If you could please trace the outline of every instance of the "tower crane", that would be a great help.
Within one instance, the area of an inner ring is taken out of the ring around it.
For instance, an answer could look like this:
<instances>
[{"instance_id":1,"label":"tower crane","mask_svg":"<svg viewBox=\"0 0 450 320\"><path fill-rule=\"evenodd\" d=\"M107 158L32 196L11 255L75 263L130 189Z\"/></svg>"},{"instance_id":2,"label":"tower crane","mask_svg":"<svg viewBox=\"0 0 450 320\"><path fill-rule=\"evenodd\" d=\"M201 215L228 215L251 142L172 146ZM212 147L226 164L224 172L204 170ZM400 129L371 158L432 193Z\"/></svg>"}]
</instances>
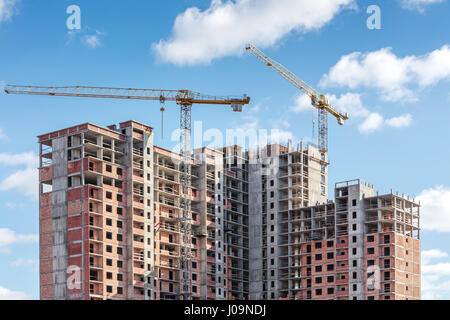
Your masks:
<instances>
[{"instance_id":1,"label":"tower crane","mask_svg":"<svg viewBox=\"0 0 450 320\"><path fill-rule=\"evenodd\" d=\"M312 106L318 109L318 144L320 152L323 153L328 151L328 113L335 117L337 120L339 125L343 125L345 120L349 120L349 116L347 113L343 114L339 112L330 105L327 99L324 95L320 94L310 86L281 64L269 57L252 44L248 44L245 49L252 54L262 62L287 80L301 91L310 97Z\"/></svg>"},{"instance_id":2,"label":"tower crane","mask_svg":"<svg viewBox=\"0 0 450 320\"><path fill-rule=\"evenodd\" d=\"M147 89L119 88L77 86L55 87L31 86L17 85L7 85L4 91L8 94L44 95L57 96L83 97L98 98L126 99L147 100L155 100L164 103L167 101L173 101L180 106L180 153L182 157L181 166L181 174L180 183L182 187L182 197L180 197L180 213L178 219L183 237L183 243L181 247L180 258L180 266L183 272L182 285L179 289L179 294L184 300L188 300L191 294L190 276L191 270L190 259L191 261L191 242L192 238L191 223L191 207L188 190L191 184L191 113L193 104L229 105L234 112L242 112L243 106L250 103L250 97L244 95L241 97L220 97L205 95L187 90L169 90ZM161 111L165 110L161 107Z\"/></svg>"}]
</instances>

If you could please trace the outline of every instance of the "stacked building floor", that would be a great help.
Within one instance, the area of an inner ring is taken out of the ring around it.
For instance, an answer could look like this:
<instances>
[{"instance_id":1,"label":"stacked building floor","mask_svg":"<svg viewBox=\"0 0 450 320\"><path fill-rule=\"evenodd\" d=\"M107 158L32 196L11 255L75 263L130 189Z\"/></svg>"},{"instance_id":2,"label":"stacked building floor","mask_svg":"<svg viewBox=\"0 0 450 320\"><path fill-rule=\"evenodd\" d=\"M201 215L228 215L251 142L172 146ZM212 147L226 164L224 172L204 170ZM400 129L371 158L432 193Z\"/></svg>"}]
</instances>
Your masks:
<instances>
[{"instance_id":1,"label":"stacked building floor","mask_svg":"<svg viewBox=\"0 0 450 320\"><path fill-rule=\"evenodd\" d=\"M135 121L129 121L107 127L87 123L39 136L40 162L40 299L111 299L174 300L182 298L181 282L187 276L192 300L352 299L357 300L420 299L420 205L413 199L397 193L378 194L372 185L358 179L335 183L333 201L328 198L328 156L313 145L272 144L250 150L234 145L217 149L203 148L193 150L191 162L191 183L185 196L180 185L182 156L153 144L154 133L151 127ZM184 241L180 217L180 200L184 197L190 200L191 240ZM180 249L190 246L189 274L183 274L180 263Z\"/></svg>"}]
</instances>

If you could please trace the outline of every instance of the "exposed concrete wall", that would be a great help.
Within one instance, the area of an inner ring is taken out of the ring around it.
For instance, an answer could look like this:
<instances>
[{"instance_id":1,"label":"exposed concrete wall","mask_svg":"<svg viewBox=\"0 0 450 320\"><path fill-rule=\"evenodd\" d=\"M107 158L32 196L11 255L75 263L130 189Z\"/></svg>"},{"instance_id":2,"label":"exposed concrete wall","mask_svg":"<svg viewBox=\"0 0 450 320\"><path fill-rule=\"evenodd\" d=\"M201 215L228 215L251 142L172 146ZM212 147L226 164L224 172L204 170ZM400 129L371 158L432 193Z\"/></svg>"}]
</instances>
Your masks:
<instances>
[{"instance_id":1,"label":"exposed concrete wall","mask_svg":"<svg viewBox=\"0 0 450 320\"><path fill-rule=\"evenodd\" d=\"M348 187L348 211L349 245L349 293L350 299L355 299L362 300L364 296L364 273L362 267L364 263L364 212L362 209L362 201L360 201L361 195L360 185L355 185Z\"/></svg>"},{"instance_id":2,"label":"exposed concrete wall","mask_svg":"<svg viewBox=\"0 0 450 320\"><path fill-rule=\"evenodd\" d=\"M127 274L125 275L127 284L125 291L126 295L129 299L133 299L134 295L133 278L133 181L133 172L132 168L133 164L133 146L132 127L125 128L126 140L126 151L125 149L126 158L125 162L127 169L126 184L127 204L126 211L126 228L127 234L126 239L127 247L126 252L126 256Z\"/></svg>"},{"instance_id":3,"label":"exposed concrete wall","mask_svg":"<svg viewBox=\"0 0 450 320\"><path fill-rule=\"evenodd\" d=\"M207 225L207 206L206 199L207 195L206 190L207 190L206 177L206 169L205 154L199 154L200 158L201 164L198 171L199 180L200 198L200 238L200 276L199 274L200 282L200 295L202 300L207 300Z\"/></svg>"},{"instance_id":4,"label":"exposed concrete wall","mask_svg":"<svg viewBox=\"0 0 450 320\"><path fill-rule=\"evenodd\" d=\"M223 157L216 156L214 161L215 163L214 173L215 177L215 196L216 204L215 208L216 220L216 228L215 232L216 240L216 300L224 300L224 258L225 254L224 249L224 212L223 201L224 197L223 190L223 184L224 180L223 175Z\"/></svg>"},{"instance_id":5,"label":"exposed concrete wall","mask_svg":"<svg viewBox=\"0 0 450 320\"><path fill-rule=\"evenodd\" d=\"M68 266L67 237L67 189L68 185L67 181L67 141L66 137L53 139L52 145L53 151L52 159L53 168L52 216L53 222L52 221L53 255L53 284L54 282L53 292L55 300L67 299L67 270Z\"/></svg>"},{"instance_id":6,"label":"exposed concrete wall","mask_svg":"<svg viewBox=\"0 0 450 320\"><path fill-rule=\"evenodd\" d=\"M155 228L154 221L154 181L153 174L154 170L153 143L153 133L144 133L143 153L144 159L144 215L145 219L144 226L144 236L145 240L144 245L144 264L146 272L144 289L145 287L145 300L153 300L155 295L154 291L155 263L154 255L155 253L154 242L155 244L154 233ZM146 166L148 162L151 166ZM150 189L150 193L146 191ZM133 171L129 169L128 171Z\"/></svg>"},{"instance_id":7,"label":"exposed concrete wall","mask_svg":"<svg viewBox=\"0 0 450 320\"><path fill-rule=\"evenodd\" d=\"M309 145L307 149L308 159L308 164L309 198L309 205L313 206L313 205L325 203L328 201L328 165L324 164L328 161L328 155L325 153L323 156L320 152L315 146Z\"/></svg>"},{"instance_id":8,"label":"exposed concrete wall","mask_svg":"<svg viewBox=\"0 0 450 320\"><path fill-rule=\"evenodd\" d=\"M284 197L279 194L278 184L279 172L279 158L280 151L278 145L273 145L271 154L274 155L266 158L262 161L266 164L266 168L263 172L263 175L267 177L265 184L266 185L267 207L266 213L264 216L266 221L265 225L267 233L267 245L266 249L267 263L267 269L266 273L267 285L268 299L276 299L278 296L279 285L278 278L279 272L278 265L279 259L278 236L279 232L278 215L280 205L279 200ZM290 191L289 197L292 197L291 190ZM273 208L271 207L273 203Z\"/></svg>"},{"instance_id":9,"label":"exposed concrete wall","mask_svg":"<svg viewBox=\"0 0 450 320\"><path fill-rule=\"evenodd\" d=\"M262 256L262 185L261 166L254 159L249 165L249 203L252 204L249 208L249 288L250 300L260 300L262 296L262 269L263 265Z\"/></svg>"},{"instance_id":10,"label":"exposed concrete wall","mask_svg":"<svg viewBox=\"0 0 450 320\"><path fill-rule=\"evenodd\" d=\"M351 300L355 299L360 300L364 299L365 280L364 267L364 240L365 226L364 197L370 197L374 195L375 191L371 186L363 184L359 182L351 184L346 188L348 192L347 200L348 234L348 242L349 270L348 274L349 280L349 299Z\"/></svg>"}]
</instances>

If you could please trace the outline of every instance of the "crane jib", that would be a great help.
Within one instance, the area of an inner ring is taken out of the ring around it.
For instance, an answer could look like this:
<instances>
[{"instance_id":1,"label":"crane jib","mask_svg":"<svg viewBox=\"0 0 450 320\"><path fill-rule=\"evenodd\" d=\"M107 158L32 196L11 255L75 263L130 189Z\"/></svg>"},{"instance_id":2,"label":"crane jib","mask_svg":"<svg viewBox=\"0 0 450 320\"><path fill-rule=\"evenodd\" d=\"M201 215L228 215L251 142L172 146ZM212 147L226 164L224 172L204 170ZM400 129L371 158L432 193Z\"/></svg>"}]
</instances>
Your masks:
<instances>
[{"instance_id":1,"label":"crane jib","mask_svg":"<svg viewBox=\"0 0 450 320\"><path fill-rule=\"evenodd\" d=\"M115 88L101 87L72 86L62 87L21 86L18 85L9 85L4 89L7 94L49 95L52 96L70 96L75 97L98 98L149 100L156 100L162 103L169 101L173 101L180 105L205 104L228 105L235 106L249 104L251 99L246 95L236 98L205 95L187 90L172 90L150 89Z\"/></svg>"},{"instance_id":2,"label":"crane jib","mask_svg":"<svg viewBox=\"0 0 450 320\"><path fill-rule=\"evenodd\" d=\"M341 113L330 106L325 96L320 94L310 86L281 64L269 57L260 50L251 44L247 44L246 49L248 51L264 64L276 72L301 91L310 97L312 106L318 109L318 132L319 130L318 140L319 150L322 152L327 152L328 148L328 126L327 117L328 113L335 117L337 120L339 125L343 125L345 120L349 120L349 115Z\"/></svg>"}]
</instances>

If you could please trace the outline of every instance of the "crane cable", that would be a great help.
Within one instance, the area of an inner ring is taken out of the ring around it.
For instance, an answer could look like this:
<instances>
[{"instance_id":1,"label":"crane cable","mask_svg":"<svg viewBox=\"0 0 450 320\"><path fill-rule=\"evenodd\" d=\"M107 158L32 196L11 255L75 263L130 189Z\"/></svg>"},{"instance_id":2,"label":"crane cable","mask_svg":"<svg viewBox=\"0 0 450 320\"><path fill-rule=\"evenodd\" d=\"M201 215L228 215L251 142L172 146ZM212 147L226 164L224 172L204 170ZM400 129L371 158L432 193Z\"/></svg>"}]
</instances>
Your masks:
<instances>
[{"instance_id":1,"label":"crane cable","mask_svg":"<svg viewBox=\"0 0 450 320\"><path fill-rule=\"evenodd\" d=\"M161 139L164 140L164 121L165 103L166 99L165 97L161 95L160 97L161 109L160 107L161 115Z\"/></svg>"}]
</instances>

